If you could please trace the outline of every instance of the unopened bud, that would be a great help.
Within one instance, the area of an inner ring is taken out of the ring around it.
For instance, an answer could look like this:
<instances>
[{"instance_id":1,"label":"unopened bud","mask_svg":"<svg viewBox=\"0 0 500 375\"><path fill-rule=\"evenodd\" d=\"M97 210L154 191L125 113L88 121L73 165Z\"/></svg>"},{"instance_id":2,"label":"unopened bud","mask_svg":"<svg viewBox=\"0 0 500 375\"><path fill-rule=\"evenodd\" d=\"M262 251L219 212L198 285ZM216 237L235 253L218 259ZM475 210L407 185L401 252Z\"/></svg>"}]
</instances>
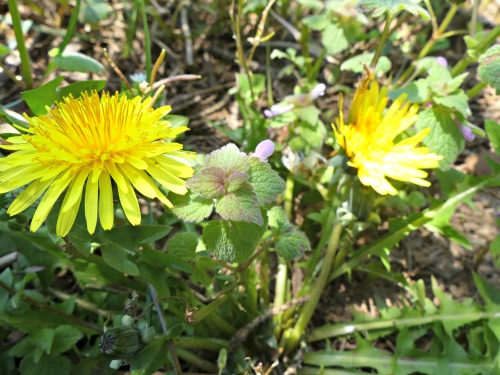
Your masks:
<instances>
[{"instance_id":1,"label":"unopened bud","mask_svg":"<svg viewBox=\"0 0 500 375\"><path fill-rule=\"evenodd\" d=\"M133 327L127 326L118 326L110 329L105 332L99 345L99 350L104 355L116 359L124 359L132 357L136 353L143 347L139 330Z\"/></svg>"}]
</instances>

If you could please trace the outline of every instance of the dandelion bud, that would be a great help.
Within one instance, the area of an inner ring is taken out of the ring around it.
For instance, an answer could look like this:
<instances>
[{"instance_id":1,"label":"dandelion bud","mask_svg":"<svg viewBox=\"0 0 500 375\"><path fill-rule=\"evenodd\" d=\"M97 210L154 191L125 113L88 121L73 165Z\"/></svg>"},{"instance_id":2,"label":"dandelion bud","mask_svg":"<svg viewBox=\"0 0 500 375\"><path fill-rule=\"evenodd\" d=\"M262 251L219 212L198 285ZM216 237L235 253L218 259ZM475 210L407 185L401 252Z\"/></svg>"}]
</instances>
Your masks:
<instances>
[{"instance_id":1,"label":"dandelion bud","mask_svg":"<svg viewBox=\"0 0 500 375\"><path fill-rule=\"evenodd\" d=\"M102 337L101 343L99 345L99 350L104 355L116 359L124 359L132 357L136 353L143 347L139 330L129 326L125 326L121 325L107 330Z\"/></svg>"}]
</instances>

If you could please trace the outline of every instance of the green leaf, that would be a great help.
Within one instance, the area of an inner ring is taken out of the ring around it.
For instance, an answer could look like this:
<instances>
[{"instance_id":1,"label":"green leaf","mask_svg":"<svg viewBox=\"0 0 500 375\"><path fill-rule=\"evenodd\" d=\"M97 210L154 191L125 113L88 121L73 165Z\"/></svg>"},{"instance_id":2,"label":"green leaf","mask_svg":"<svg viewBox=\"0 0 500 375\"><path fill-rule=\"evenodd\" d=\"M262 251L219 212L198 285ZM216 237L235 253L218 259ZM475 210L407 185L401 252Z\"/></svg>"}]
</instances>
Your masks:
<instances>
[{"instance_id":1,"label":"green leaf","mask_svg":"<svg viewBox=\"0 0 500 375\"><path fill-rule=\"evenodd\" d=\"M452 241L469 250L472 250L473 248L471 244L466 237L451 226L450 222L451 218L455 211L455 207L449 207L448 209L442 210L436 215L433 218L429 223L425 224L425 228L433 232L442 234L443 235Z\"/></svg>"},{"instance_id":2,"label":"green leaf","mask_svg":"<svg viewBox=\"0 0 500 375\"><path fill-rule=\"evenodd\" d=\"M8 47L2 44L0 44L0 58L9 54L10 54L11 51L10 50Z\"/></svg>"},{"instance_id":3,"label":"green leaf","mask_svg":"<svg viewBox=\"0 0 500 375\"><path fill-rule=\"evenodd\" d=\"M299 107L295 109L295 112L301 120L308 123L312 125L315 125L318 121L321 112L316 106L312 105L309 105L305 107Z\"/></svg>"},{"instance_id":4,"label":"green leaf","mask_svg":"<svg viewBox=\"0 0 500 375\"><path fill-rule=\"evenodd\" d=\"M495 151L497 155L500 155L500 124L492 120L485 120L485 129L487 133L488 137L488 138L492 144Z\"/></svg>"},{"instance_id":5,"label":"green leaf","mask_svg":"<svg viewBox=\"0 0 500 375\"><path fill-rule=\"evenodd\" d=\"M466 118L470 116L471 112L468 105L468 96L462 91L457 92L457 93L444 96L434 96L433 99L434 103L453 110L456 110L462 114Z\"/></svg>"},{"instance_id":6,"label":"green leaf","mask_svg":"<svg viewBox=\"0 0 500 375\"><path fill-rule=\"evenodd\" d=\"M57 90L58 101L62 101L63 97L69 97L71 94L74 98L78 98L83 92L89 92L89 93L94 91L98 92L104 89L106 85L107 80L88 80L86 81L82 81L69 84L68 86L62 87Z\"/></svg>"},{"instance_id":7,"label":"green leaf","mask_svg":"<svg viewBox=\"0 0 500 375\"><path fill-rule=\"evenodd\" d=\"M80 10L79 17L80 22L84 23L88 23L96 25L101 21L108 19L110 12L111 14L112 8L105 1L99 0L85 0L82 5Z\"/></svg>"},{"instance_id":8,"label":"green leaf","mask_svg":"<svg viewBox=\"0 0 500 375\"><path fill-rule=\"evenodd\" d=\"M440 168L444 170L448 169L455 160L457 156L463 149L465 142L462 134L454 120L451 118L450 114L438 108L432 107L420 112L419 117L416 123L416 127L420 131L428 127L431 128L430 134L424 138L423 142L431 151L443 156L443 158L440 162Z\"/></svg>"},{"instance_id":9,"label":"green leaf","mask_svg":"<svg viewBox=\"0 0 500 375\"><path fill-rule=\"evenodd\" d=\"M329 21L325 14L319 14L317 15L313 15L306 17L302 20L303 24L307 25L310 28L317 31L323 30L329 23Z\"/></svg>"},{"instance_id":10,"label":"green leaf","mask_svg":"<svg viewBox=\"0 0 500 375\"><path fill-rule=\"evenodd\" d=\"M280 206L275 206L270 209L267 213L269 224L270 227L275 229L279 231L282 227L290 225L289 220L287 219L283 210Z\"/></svg>"},{"instance_id":11,"label":"green leaf","mask_svg":"<svg viewBox=\"0 0 500 375\"><path fill-rule=\"evenodd\" d=\"M194 222L196 223L200 222L209 216L212 212L214 203L212 199L205 198L196 193L190 191L185 195L173 195L169 198L173 206L170 210L178 217L188 222Z\"/></svg>"},{"instance_id":12,"label":"green leaf","mask_svg":"<svg viewBox=\"0 0 500 375\"><path fill-rule=\"evenodd\" d=\"M311 250L311 245L309 240L306 235L302 232L295 229L290 232L284 234L280 236L276 244L276 251L279 256L283 257L286 261L290 261L296 258L300 258L304 252Z\"/></svg>"},{"instance_id":13,"label":"green leaf","mask_svg":"<svg viewBox=\"0 0 500 375\"><path fill-rule=\"evenodd\" d=\"M196 193L207 199L215 199L223 197L226 193L226 172L224 169L217 167L209 167L203 169L187 181L186 186Z\"/></svg>"},{"instance_id":14,"label":"green leaf","mask_svg":"<svg viewBox=\"0 0 500 375\"><path fill-rule=\"evenodd\" d=\"M252 223L244 222L211 221L203 230L203 240L208 250L212 252L220 261L227 262L245 262L255 250L265 230L267 224L260 226Z\"/></svg>"},{"instance_id":15,"label":"green leaf","mask_svg":"<svg viewBox=\"0 0 500 375\"><path fill-rule=\"evenodd\" d=\"M265 204L276 200L279 194L283 192L285 188L285 183L278 173L271 168L268 163L262 162L257 158L251 158L249 171L250 179L249 181L252 186L254 191L257 195L258 203L261 206Z\"/></svg>"},{"instance_id":16,"label":"green leaf","mask_svg":"<svg viewBox=\"0 0 500 375\"><path fill-rule=\"evenodd\" d=\"M79 52L65 51L61 54L54 54L59 51L55 51L50 53L56 55L52 58L54 62L61 70L73 72L94 73L103 73L105 70L103 65L99 62L93 58L85 55Z\"/></svg>"},{"instance_id":17,"label":"green leaf","mask_svg":"<svg viewBox=\"0 0 500 375\"><path fill-rule=\"evenodd\" d=\"M172 254L159 251L158 250L144 249L139 254L140 259L145 263L157 269L163 269L167 267L189 273L193 272L193 269L189 263L184 259Z\"/></svg>"},{"instance_id":18,"label":"green leaf","mask_svg":"<svg viewBox=\"0 0 500 375\"><path fill-rule=\"evenodd\" d=\"M204 256L200 255L195 258L194 266L195 268L191 276L191 281L195 283L199 283L205 286L209 286L213 281L216 273L214 260L208 256Z\"/></svg>"},{"instance_id":19,"label":"green leaf","mask_svg":"<svg viewBox=\"0 0 500 375\"><path fill-rule=\"evenodd\" d=\"M139 276L140 274L139 270L135 263L128 259L128 252L121 247L111 244L107 244L101 248L103 260L111 267L125 274L132 276Z\"/></svg>"},{"instance_id":20,"label":"green leaf","mask_svg":"<svg viewBox=\"0 0 500 375\"><path fill-rule=\"evenodd\" d=\"M247 155L239 150L235 144L230 143L215 151L207 155L205 162L205 168L212 167L216 167L224 170L229 175L235 172L241 172L246 173L249 167L249 159Z\"/></svg>"},{"instance_id":21,"label":"green leaf","mask_svg":"<svg viewBox=\"0 0 500 375\"><path fill-rule=\"evenodd\" d=\"M364 73L363 64L369 66L374 56L374 52L370 53L365 53L355 56L343 61L340 66L340 70L345 71L351 71L357 73ZM391 68L392 64L388 57L382 55L376 65L375 72L377 73L381 72L384 73L388 72Z\"/></svg>"},{"instance_id":22,"label":"green leaf","mask_svg":"<svg viewBox=\"0 0 500 375\"><path fill-rule=\"evenodd\" d=\"M247 185L232 193L227 194L218 200L215 205L215 210L223 219L231 221L242 221L251 222L259 225L263 225L263 220L261 212L259 208L259 202L256 194L248 183Z\"/></svg>"},{"instance_id":23,"label":"green leaf","mask_svg":"<svg viewBox=\"0 0 500 375\"><path fill-rule=\"evenodd\" d=\"M57 369L57 375L69 375L71 368L71 363L69 359L65 357L43 355L37 363L34 360L33 356L27 356L22 359L20 366L20 370L21 374L26 375L54 375L54 370Z\"/></svg>"},{"instance_id":24,"label":"green leaf","mask_svg":"<svg viewBox=\"0 0 500 375\"><path fill-rule=\"evenodd\" d=\"M195 255L196 248L198 243L197 237L192 233L181 233L177 233L168 240L167 245L167 252L172 255L181 259L189 261L193 259Z\"/></svg>"},{"instance_id":25,"label":"green leaf","mask_svg":"<svg viewBox=\"0 0 500 375\"><path fill-rule=\"evenodd\" d=\"M51 328L44 328L40 329L33 330L30 334L30 338L33 343L44 352L51 355L51 351L54 340L55 334L55 330Z\"/></svg>"},{"instance_id":26,"label":"green leaf","mask_svg":"<svg viewBox=\"0 0 500 375\"><path fill-rule=\"evenodd\" d=\"M169 114L162 119L168 121L169 121L171 127L174 128L182 127L187 126L189 122L189 118L184 116L178 115Z\"/></svg>"},{"instance_id":27,"label":"green leaf","mask_svg":"<svg viewBox=\"0 0 500 375\"><path fill-rule=\"evenodd\" d=\"M127 249L128 252L133 253L135 252L140 244L152 243L167 236L173 228L168 225L140 225L136 226L130 225L126 225L122 227L116 227L108 231L105 231L98 236L102 243L108 243Z\"/></svg>"},{"instance_id":28,"label":"green leaf","mask_svg":"<svg viewBox=\"0 0 500 375\"><path fill-rule=\"evenodd\" d=\"M479 63L478 72L479 76L482 80L486 82L496 90L496 94L499 95L500 93L500 44L496 44L491 47L479 57Z\"/></svg>"},{"instance_id":29,"label":"green leaf","mask_svg":"<svg viewBox=\"0 0 500 375\"><path fill-rule=\"evenodd\" d=\"M336 24L330 23L324 29L322 33L322 43L326 50L329 55L334 55L346 49L350 45L343 29Z\"/></svg>"},{"instance_id":30,"label":"green leaf","mask_svg":"<svg viewBox=\"0 0 500 375\"><path fill-rule=\"evenodd\" d=\"M31 110L36 116L40 116L46 114L47 112L46 106L53 105L58 98L56 90L58 85L63 81L64 77L60 76L44 85L32 90L25 91L21 93L21 96Z\"/></svg>"},{"instance_id":31,"label":"green leaf","mask_svg":"<svg viewBox=\"0 0 500 375\"><path fill-rule=\"evenodd\" d=\"M72 348L84 335L77 329L72 326L66 325L62 325L55 328L54 333L54 338L52 346L51 354L56 355L64 352Z\"/></svg>"},{"instance_id":32,"label":"green leaf","mask_svg":"<svg viewBox=\"0 0 500 375\"><path fill-rule=\"evenodd\" d=\"M162 337L154 340L141 350L131 359L130 368L132 375L144 375L151 374L158 370L164 364L167 359L168 346L167 345L166 337Z\"/></svg>"},{"instance_id":33,"label":"green leaf","mask_svg":"<svg viewBox=\"0 0 500 375\"><path fill-rule=\"evenodd\" d=\"M421 1L419 0L361 0L360 5L365 7L370 10L373 10L373 17L378 17L382 15L386 12L390 13L392 17L396 16L399 12L404 11L410 12L411 14L419 16L425 20L430 20L430 16L426 9L417 4Z\"/></svg>"},{"instance_id":34,"label":"green leaf","mask_svg":"<svg viewBox=\"0 0 500 375\"><path fill-rule=\"evenodd\" d=\"M0 120L5 122L16 127L22 132L28 127L28 123L24 120L21 120L15 117L8 114L7 113L1 105L0 106ZM6 139L4 134L2 134L3 139Z\"/></svg>"}]
</instances>

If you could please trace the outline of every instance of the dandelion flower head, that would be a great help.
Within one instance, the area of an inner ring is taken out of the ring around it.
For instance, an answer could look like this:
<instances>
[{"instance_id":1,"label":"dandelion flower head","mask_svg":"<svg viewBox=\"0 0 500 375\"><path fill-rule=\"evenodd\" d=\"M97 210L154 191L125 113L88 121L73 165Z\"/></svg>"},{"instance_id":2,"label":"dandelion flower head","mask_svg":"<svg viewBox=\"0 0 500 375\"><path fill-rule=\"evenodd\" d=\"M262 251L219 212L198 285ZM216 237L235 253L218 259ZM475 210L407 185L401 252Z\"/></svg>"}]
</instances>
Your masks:
<instances>
[{"instance_id":1,"label":"dandelion flower head","mask_svg":"<svg viewBox=\"0 0 500 375\"><path fill-rule=\"evenodd\" d=\"M29 228L35 232L44 222L57 200L61 197L62 203L56 226L56 233L61 236L67 235L73 225L83 198L88 233L95 232L98 217L103 229L111 229L114 223L113 186L114 182L120 203L129 222L134 225L140 224L141 214L135 190L149 198L157 198L169 207L173 206L158 187L157 183L172 192L181 195L187 192L184 179L192 176L193 170L182 159L194 157L192 153L182 150L183 145L170 141L185 131L187 127L172 128L169 122L162 119L170 110L170 106L164 106L156 109L152 108L151 98L143 99L139 97L131 99L115 94L103 93L101 97L95 92L90 95L86 93L76 99L72 96L66 97L45 115L34 117L25 116L30 125L25 134L7 139L12 143L1 147L15 152L0 160L0 193L5 193L29 184L12 203L7 211L12 216L25 210L41 197Z\"/></svg>"},{"instance_id":2,"label":"dandelion flower head","mask_svg":"<svg viewBox=\"0 0 500 375\"><path fill-rule=\"evenodd\" d=\"M386 109L388 100L387 89L374 82L371 74L367 73L360 83L355 93L347 119L345 121L342 110L342 103L340 103L340 114L333 126L336 140L343 149L349 159L348 164L357 169L358 178L364 186L370 186L381 195L396 195L397 191L387 178L413 183L422 186L430 186L429 182L425 179L429 174L422 169L437 168L442 157L430 151L427 147L417 147L423 138L430 132L430 128L426 128L415 135L396 142L395 138L415 123L418 118L418 106L405 103L405 95L401 96Z\"/></svg>"}]
</instances>

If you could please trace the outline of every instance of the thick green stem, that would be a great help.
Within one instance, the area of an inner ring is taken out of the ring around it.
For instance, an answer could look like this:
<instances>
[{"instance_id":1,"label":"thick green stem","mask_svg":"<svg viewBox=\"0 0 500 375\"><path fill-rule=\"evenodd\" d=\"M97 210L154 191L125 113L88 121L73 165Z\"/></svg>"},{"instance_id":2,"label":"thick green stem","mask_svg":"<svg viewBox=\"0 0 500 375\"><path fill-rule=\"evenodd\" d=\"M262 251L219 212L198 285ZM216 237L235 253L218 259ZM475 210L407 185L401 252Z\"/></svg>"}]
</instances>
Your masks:
<instances>
[{"instance_id":1,"label":"thick green stem","mask_svg":"<svg viewBox=\"0 0 500 375\"><path fill-rule=\"evenodd\" d=\"M467 95L469 99L473 98L474 97L480 93L488 84L486 82L482 81L480 82L466 92Z\"/></svg>"},{"instance_id":2,"label":"thick green stem","mask_svg":"<svg viewBox=\"0 0 500 375\"><path fill-rule=\"evenodd\" d=\"M342 231L342 224L336 222L330 236L326 253L324 260L323 267L311 291L310 298L305 304L302 309L295 325L292 329L284 333L280 346L284 351L285 353L289 353L298 346L299 341L311 319L323 292L329 280L329 277L337 249Z\"/></svg>"},{"instance_id":3,"label":"thick green stem","mask_svg":"<svg viewBox=\"0 0 500 375\"><path fill-rule=\"evenodd\" d=\"M274 303L274 307L282 306L286 302L287 288L288 264L282 257L278 257L278 263L276 279ZM284 208L285 216L291 221L293 206L293 197L294 183L293 176L289 174L286 181L285 191L283 195L284 201ZM274 317L274 321L276 324L277 335L281 329L280 325L282 320L282 312Z\"/></svg>"},{"instance_id":4,"label":"thick green stem","mask_svg":"<svg viewBox=\"0 0 500 375\"><path fill-rule=\"evenodd\" d=\"M391 16L390 12L387 11L385 16L386 16L384 29L380 39L380 41L374 56L370 64L370 67L375 71L376 66L380 57L381 57L383 49L388 38L390 34L390 24L392 20L392 16Z\"/></svg>"},{"instance_id":5,"label":"thick green stem","mask_svg":"<svg viewBox=\"0 0 500 375\"><path fill-rule=\"evenodd\" d=\"M20 56L21 62L21 70L24 81L27 89L33 89L33 84L30 60L28 52L25 43L22 27L22 23L20 15L18 8L17 0L8 0L8 5L12 20L12 24L14 31L17 44Z\"/></svg>"},{"instance_id":6,"label":"thick green stem","mask_svg":"<svg viewBox=\"0 0 500 375\"><path fill-rule=\"evenodd\" d=\"M184 349L178 348L177 353L180 358L189 363L193 365L199 369L213 374L217 373L217 366L212 362L204 359Z\"/></svg>"}]
</instances>

